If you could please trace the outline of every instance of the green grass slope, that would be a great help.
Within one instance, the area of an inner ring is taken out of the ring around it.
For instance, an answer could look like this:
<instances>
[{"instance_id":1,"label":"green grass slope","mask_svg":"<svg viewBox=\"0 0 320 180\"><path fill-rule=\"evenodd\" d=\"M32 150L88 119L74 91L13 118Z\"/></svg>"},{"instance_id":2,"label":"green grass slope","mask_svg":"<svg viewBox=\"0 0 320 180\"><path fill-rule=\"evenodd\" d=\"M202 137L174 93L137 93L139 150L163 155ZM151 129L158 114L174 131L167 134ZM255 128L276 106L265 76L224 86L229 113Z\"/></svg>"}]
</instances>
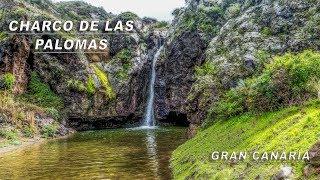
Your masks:
<instances>
[{"instance_id":1,"label":"green grass slope","mask_svg":"<svg viewBox=\"0 0 320 180\"><path fill-rule=\"evenodd\" d=\"M294 168L294 177L301 177L304 165L306 164L302 161L284 161L276 160L260 162L254 161L250 158L238 162L232 166L229 161L221 160L215 161L211 160L211 156L212 152L217 151L239 152L244 151L251 152L255 151L264 152L283 151L288 152L293 151L305 153L320 137L320 102L316 101L299 107L293 107L280 110L276 112L271 112L258 115L246 114L224 121L217 122L207 129L199 132L195 138L191 139L174 151L171 161L171 165L175 179L196 179L200 178L211 179L236 179L240 177L247 179L253 179L258 176L267 179L280 170L281 165L288 165Z\"/></svg>"}]
</instances>

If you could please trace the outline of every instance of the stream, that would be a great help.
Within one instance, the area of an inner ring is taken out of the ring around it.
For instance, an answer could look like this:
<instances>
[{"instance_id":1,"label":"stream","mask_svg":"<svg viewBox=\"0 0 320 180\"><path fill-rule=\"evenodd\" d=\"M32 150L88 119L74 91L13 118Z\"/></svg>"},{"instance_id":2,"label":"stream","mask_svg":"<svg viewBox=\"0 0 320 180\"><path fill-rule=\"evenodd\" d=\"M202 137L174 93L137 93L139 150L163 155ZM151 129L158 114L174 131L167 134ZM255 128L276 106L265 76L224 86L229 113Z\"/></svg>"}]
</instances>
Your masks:
<instances>
[{"instance_id":1,"label":"stream","mask_svg":"<svg viewBox=\"0 0 320 180\"><path fill-rule=\"evenodd\" d=\"M51 140L45 143L33 145L22 150L15 151L0 158L0 179L20 179L24 178L31 179L94 179L171 179L171 172L169 166L170 155L175 148L186 141L185 128L173 127L168 128L142 129L122 129L97 131L79 132L65 139Z\"/></svg>"}]
</instances>

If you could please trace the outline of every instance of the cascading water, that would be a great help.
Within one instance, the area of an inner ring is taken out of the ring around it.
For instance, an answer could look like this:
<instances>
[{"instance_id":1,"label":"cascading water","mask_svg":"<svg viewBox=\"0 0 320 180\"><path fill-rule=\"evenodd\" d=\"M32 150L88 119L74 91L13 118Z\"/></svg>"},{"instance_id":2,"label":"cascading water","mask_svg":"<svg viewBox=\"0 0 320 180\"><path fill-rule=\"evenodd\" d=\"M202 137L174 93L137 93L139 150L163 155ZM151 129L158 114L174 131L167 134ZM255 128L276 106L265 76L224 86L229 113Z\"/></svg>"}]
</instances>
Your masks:
<instances>
[{"instance_id":1,"label":"cascading water","mask_svg":"<svg viewBox=\"0 0 320 180\"><path fill-rule=\"evenodd\" d=\"M147 107L145 115L144 122L143 126L148 127L153 127L155 126L154 107L154 87L156 75L156 68L155 70L156 62L160 55L163 48L163 44L162 46L161 41L160 39L158 44L159 48L155 54L153 58L152 67L152 71L150 79L149 90L149 96L147 104Z\"/></svg>"}]
</instances>

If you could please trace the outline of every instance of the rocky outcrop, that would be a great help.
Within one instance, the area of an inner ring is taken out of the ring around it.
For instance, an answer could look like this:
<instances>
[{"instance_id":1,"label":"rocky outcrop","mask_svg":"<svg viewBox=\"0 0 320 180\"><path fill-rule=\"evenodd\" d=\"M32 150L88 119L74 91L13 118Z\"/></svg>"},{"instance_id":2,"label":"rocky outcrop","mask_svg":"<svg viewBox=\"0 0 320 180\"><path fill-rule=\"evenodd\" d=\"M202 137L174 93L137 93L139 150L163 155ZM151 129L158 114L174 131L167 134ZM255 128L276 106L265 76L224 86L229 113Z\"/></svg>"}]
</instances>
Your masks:
<instances>
[{"instance_id":1,"label":"rocky outcrop","mask_svg":"<svg viewBox=\"0 0 320 180\"><path fill-rule=\"evenodd\" d=\"M24 36L14 36L11 40L10 42L3 43L3 47L1 55L0 68L0 73L9 72L11 72L15 77L15 83L13 87L13 92L16 94L21 94L26 91L28 80L28 72L30 72L30 62L28 61L30 49L30 45L29 38Z\"/></svg>"},{"instance_id":2,"label":"rocky outcrop","mask_svg":"<svg viewBox=\"0 0 320 180\"><path fill-rule=\"evenodd\" d=\"M174 93L175 85L164 91L159 90L159 94L166 97L157 101L158 113L160 115L171 110L179 110L188 114L188 119L192 124L197 126L201 125L207 115L207 111L220 97L228 89L238 86L242 80L258 73L268 57L284 53L288 51L299 52L308 49L312 49L319 50L319 25L317 22L319 18L319 4L316 2L307 2L299 0L293 1L253 1L249 0L243 1L213 1L191 0L187 2L188 6L174 11L176 17L173 23L174 27L170 29L168 41L171 45L180 44L178 36L192 30L192 32L200 31L205 43L210 42L203 55L195 53L192 59L198 61L191 65L189 60L185 60L182 49L175 49L175 54L180 54L175 59L181 63L177 66L173 66L175 70L169 70L173 63L169 55L165 60L169 65L167 73L177 75L173 76L168 75L158 79L159 86L165 84L163 78L167 78L167 82L172 82L171 79L182 74L181 83L178 93ZM215 68L214 72L208 72L197 74L194 72L195 66L200 64L203 70L207 65ZM185 88L185 80L192 84L192 87ZM179 69L183 69L188 66L188 73L182 73ZM194 41L183 49L186 49L193 47L193 43L198 41ZM170 54L170 51L166 48L167 54Z\"/></svg>"},{"instance_id":3,"label":"rocky outcrop","mask_svg":"<svg viewBox=\"0 0 320 180\"><path fill-rule=\"evenodd\" d=\"M9 35L0 45L1 58L0 67L0 74L11 72L16 78L16 82L14 88L14 93L19 94L23 94L28 92L27 86L29 82L31 72L37 73L42 81L47 84L58 95L63 98L64 104L64 112L72 120L76 120L76 122L70 122L70 125L80 126L82 122L86 122L93 127L114 127L118 125L122 126L129 122L136 123L142 118L147 97L147 88L152 57L155 52L155 46L154 42L160 37L159 33L152 33L151 26L157 21L145 19L141 19L132 13L127 12L117 16L106 12L101 8L97 8L82 2L49 3L45 4L41 3L37 4L25 2L21 3L15 1L3 4L14 13L8 13L1 25L5 30L8 26L8 22L17 17L27 20L37 18L47 19L46 14L47 12L57 19L65 19L63 18L78 20L78 18L91 20L94 19L106 20L110 19L113 22L119 20L134 20L135 31L130 34L123 34L119 33L109 34L96 34L94 38L99 39L103 38L108 40L109 46L105 53L98 54L81 52L68 54L36 53L32 43L35 38L51 39L65 39L69 36L78 36L74 34L42 34L32 33L27 36L13 36ZM82 34L81 38L87 37ZM75 18L74 14L80 16ZM33 10L33 14L28 12ZM88 10L88 14L83 12ZM89 124L96 121L97 123Z\"/></svg>"},{"instance_id":4,"label":"rocky outcrop","mask_svg":"<svg viewBox=\"0 0 320 180\"><path fill-rule=\"evenodd\" d=\"M9 20L17 17L31 19L36 17L46 19L48 13L57 19L86 19L111 20L112 24L118 20L134 19L135 32L128 34L115 34L93 35L96 39L106 38L110 45L104 53L98 54L81 52L73 54L36 54L33 50L32 43L33 38L58 38L65 39L69 36L77 37L77 34L63 34L43 35L35 33L28 36L10 37L1 43L0 49L1 59L0 65L1 73L12 72L17 79L14 92L20 94L28 91L27 87L29 75L33 71L37 73L45 83L49 84L51 89L64 99L65 108L71 119L78 121L90 121L99 120L99 124L113 121L120 124L124 122L136 123L142 118L148 93L149 76L152 58L157 49L158 41L164 42L164 48L156 65L157 72L155 90L155 103L156 117L161 122L181 121L181 125L191 123L192 133L203 122L207 115L207 110L217 102L222 94L226 91L241 84L242 80L258 73L265 62L260 53L270 56L281 54L287 51L301 51L307 49L314 49L319 50L319 4L315 2L307 2L299 0L291 1L235 0L227 1L187 0L187 6L174 11L175 18L167 33L155 30L153 26L157 21L150 18L141 19L133 13L127 12L117 15L111 14L83 2L47 3L39 3L11 1L6 2L5 8L17 13L12 13L1 26L6 27ZM206 66L215 67L208 70ZM30 15L30 11L37 12ZM90 84L92 89L87 89Z\"/></svg>"},{"instance_id":5,"label":"rocky outcrop","mask_svg":"<svg viewBox=\"0 0 320 180\"><path fill-rule=\"evenodd\" d=\"M187 101L188 93L190 90L191 86L194 81L193 77L194 71L194 66L201 65L204 60L204 55L206 44L198 32L184 32L179 36L174 39L171 43L166 44L164 52L162 58L158 61L157 66L157 72L156 89L155 87L156 95L155 105L156 107L156 114L158 119L164 119L168 118L170 112L174 112L178 114L186 114Z\"/></svg>"}]
</instances>

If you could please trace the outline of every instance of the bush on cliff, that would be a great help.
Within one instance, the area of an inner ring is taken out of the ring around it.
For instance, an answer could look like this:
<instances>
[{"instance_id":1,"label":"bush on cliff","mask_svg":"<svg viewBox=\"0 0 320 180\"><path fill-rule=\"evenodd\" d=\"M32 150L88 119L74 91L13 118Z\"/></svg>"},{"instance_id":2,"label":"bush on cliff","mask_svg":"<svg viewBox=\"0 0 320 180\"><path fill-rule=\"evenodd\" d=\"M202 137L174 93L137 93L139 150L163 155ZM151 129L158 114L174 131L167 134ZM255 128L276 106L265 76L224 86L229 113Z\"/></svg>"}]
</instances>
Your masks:
<instances>
[{"instance_id":1,"label":"bush on cliff","mask_svg":"<svg viewBox=\"0 0 320 180\"><path fill-rule=\"evenodd\" d=\"M164 21L159 21L161 22L157 22L157 23L153 25L153 28L159 29L168 28L169 24L168 22Z\"/></svg>"},{"instance_id":2,"label":"bush on cliff","mask_svg":"<svg viewBox=\"0 0 320 180\"><path fill-rule=\"evenodd\" d=\"M90 75L87 81L87 85L86 86L88 95L94 95L94 94L96 91L96 89L93 77L91 76Z\"/></svg>"},{"instance_id":3,"label":"bush on cliff","mask_svg":"<svg viewBox=\"0 0 320 180\"><path fill-rule=\"evenodd\" d=\"M104 88L106 97L110 100L114 100L116 97L116 95L110 82L109 81L107 73L106 73L102 70L96 65L92 65L93 70L94 68L95 73L99 79L102 86Z\"/></svg>"},{"instance_id":4,"label":"bush on cliff","mask_svg":"<svg viewBox=\"0 0 320 180\"><path fill-rule=\"evenodd\" d=\"M3 78L3 82L6 90L12 90L15 82L15 76L11 73L7 73L3 76L2 80Z\"/></svg>"},{"instance_id":5,"label":"bush on cliff","mask_svg":"<svg viewBox=\"0 0 320 180\"><path fill-rule=\"evenodd\" d=\"M67 83L68 88L73 91L80 92L80 93L82 92L86 92L87 89L86 88L83 82L79 80L78 80L70 79L72 80L68 80Z\"/></svg>"},{"instance_id":6,"label":"bush on cliff","mask_svg":"<svg viewBox=\"0 0 320 180\"><path fill-rule=\"evenodd\" d=\"M315 98L319 94L320 88L319 89L320 71L320 53L311 51L304 51L304 52L297 54L288 53L282 56L277 56L268 64L266 66L261 75L250 78L245 81L244 84L230 90L216 103L212 107L209 111L209 119L220 118L229 118L233 116L238 115L246 111L258 112L278 109L285 106L303 102L311 98Z\"/></svg>"},{"instance_id":7,"label":"bush on cliff","mask_svg":"<svg viewBox=\"0 0 320 180\"><path fill-rule=\"evenodd\" d=\"M41 80L39 76L36 72L32 72L30 81L28 85L28 91L22 98L28 101L29 102L36 104L42 107L49 108L53 108L60 109L64 107L63 100L57 95L52 91L49 85L41 81Z\"/></svg>"},{"instance_id":8,"label":"bush on cliff","mask_svg":"<svg viewBox=\"0 0 320 180\"><path fill-rule=\"evenodd\" d=\"M60 115L57 115L58 111L53 108L49 110L50 109L45 109L29 103L24 100L22 102L20 98L16 98L11 92L5 91L0 91L0 118L2 122L1 130L0 135L1 136L8 140L10 144L18 142L19 136L29 137L28 138L32 137L39 132L37 123L36 118L50 117L55 118L55 121L59 119ZM55 113L56 115L52 114Z\"/></svg>"},{"instance_id":9,"label":"bush on cliff","mask_svg":"<svg viewBox=\"0 0 320 180\"><path fill-rule=\"evenodd\" d=\"M117 72L116 72L115 76L121 80L127 80L129 76L129 70L130 70L132 66L132 62L133 54L131 49L129 49L125 48L118 53L116 55L113 59L113 63L117 63L121 66Z\"/></svg>"},{"instance_id":10,"label":"bush on cliff","mask_svg":"<svg viewBox=\"0 0 320 180\"><path fill-rule=\"evenodd\" d=\"M6 41L8 37L8 35L4 32L0 32L0 42Z\"/></svg>"},{"instance_id":11,"label":"bush on cliff","mask_svg":"<svg viewBox=\"0 0 320 180\"><path fill-rule=\"evenodd\" d=\"M185 12L182 16L177 28L177 32L192 31L200 30L202 32L210 35L214 35L217 34L222 21L223 21L223 11L220 6L205 7L203 6L198 9L198 11L193 11L189 10Z\"/></svg>"}]
</instances>

